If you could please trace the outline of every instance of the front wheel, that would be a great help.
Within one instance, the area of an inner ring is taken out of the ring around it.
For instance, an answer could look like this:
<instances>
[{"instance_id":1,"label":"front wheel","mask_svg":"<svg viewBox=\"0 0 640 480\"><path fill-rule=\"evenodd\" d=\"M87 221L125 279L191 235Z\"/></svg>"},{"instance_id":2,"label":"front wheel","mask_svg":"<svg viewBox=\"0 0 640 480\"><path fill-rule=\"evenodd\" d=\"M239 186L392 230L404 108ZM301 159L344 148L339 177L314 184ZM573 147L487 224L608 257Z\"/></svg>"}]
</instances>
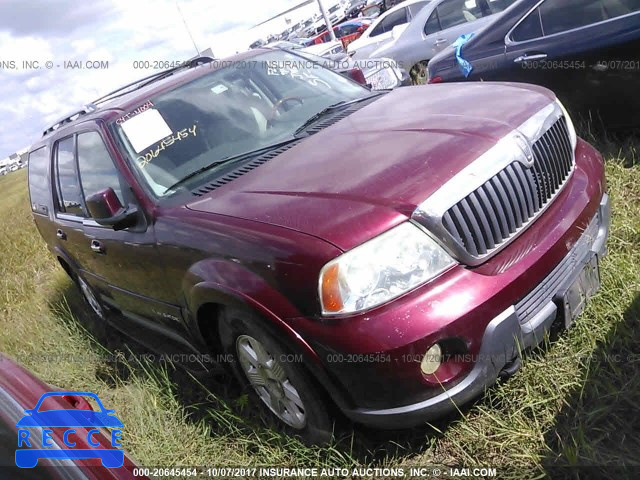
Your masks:
<instances>
[{"instance_id":1,"label":"front wheel","mask_svg":"<svg viewBox=\"0 0 640 480\"><path fill-rule=\"evenodd\" d=\"M224 311L219 330L221 344L226 354L230 354L234 360L231 365L234 374L260 408L267 413L269 419L267 423L279 430L298 437L309 444L325 444L331 440L333 423L324 394L315 383L297 355L291 353L260 323L265 321L251 312L229 308Z\"/></svg>"},{"instance_id":2,"label":"front wheel","mask_svg":"<svg viewBox=\"0 0 640 480\"><path fill-rule=\"evenodd\" d=\"M419 62L411 68L410 73L411 81L413 85L423 85L427 84L428 76L427 65L428 61Z\"/></svg>"}]
</instances>

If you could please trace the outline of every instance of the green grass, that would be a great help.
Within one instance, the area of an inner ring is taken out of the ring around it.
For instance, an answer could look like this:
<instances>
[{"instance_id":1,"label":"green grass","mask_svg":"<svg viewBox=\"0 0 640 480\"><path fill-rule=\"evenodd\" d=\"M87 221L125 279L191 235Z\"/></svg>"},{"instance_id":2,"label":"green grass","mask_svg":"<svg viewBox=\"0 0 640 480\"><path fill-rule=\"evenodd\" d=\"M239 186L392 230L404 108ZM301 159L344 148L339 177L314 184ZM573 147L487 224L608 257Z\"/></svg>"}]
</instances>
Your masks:
<instances>
[{"instance_id":1,"label":"green grass","mask_svg":"<svg viewBox=\"0 0 640 480\"><path fill-rule=\"evenodd\" d=\"M269 430L244 414L244 397L235 395L220 379L200 382L179 371L134 361L114 361L110 351L94 340L85 328L89 316L67 276L52 258L35 228L28 205L25 170L0 179L0 350L20 362L50 384L70 389L96 392L107 406L115 410L124 423L123 440L126 449L144 466L205 465L243 467L261 465L339 468L365 466L456 465L460 467L496 467L499 478L574 477L576 472L562 466L587 466L640 465L640 337L640 169L636 155L640 142L630 140L598 142L607 159L607 174L613 206L613 225L608 245L610 253L601 264L602 288L572 329L543 348L525 355L522 369L506 383L494 389L458 417L427 427L406 432L382 433L359 429L331 448L309 448ZM610 470L601 472L606 478Z\"/></svg>"}]
</instances>

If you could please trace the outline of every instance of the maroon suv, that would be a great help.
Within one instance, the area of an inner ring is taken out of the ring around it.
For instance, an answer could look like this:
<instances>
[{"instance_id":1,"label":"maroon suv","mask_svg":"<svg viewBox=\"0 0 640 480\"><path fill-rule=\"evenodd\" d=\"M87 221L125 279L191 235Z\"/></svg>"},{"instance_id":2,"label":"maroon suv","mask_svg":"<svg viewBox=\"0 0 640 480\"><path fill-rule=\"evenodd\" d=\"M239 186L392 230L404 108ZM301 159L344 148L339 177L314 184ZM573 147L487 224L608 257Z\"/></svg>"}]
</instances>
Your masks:
<instances>
[{"instance_id":1,"label":"maroon suv","mask_svg":"<svg viewBox=\"0 0 640 480\"><path fill-rule=\"evenodd\" d=\"M411 427L450 411L482 393L498 376L513 373L519 366L519 352L540 342L553 324L569 326L599 285L598 260L604 254L610 215L601 155L577 136L568 114L550 90L523 84L443 84L374 93L351 80L282 51L255 50L222 62L180 66L119 90L49 127L29 155L30 198L37 227L59 262L79 286L90 305L105 322L157 352L170 353L188 365L222 359L288 430L314 441L323 440L332 429L333 406L354 421L382 428Z\"/></svg>"}]
</instances>

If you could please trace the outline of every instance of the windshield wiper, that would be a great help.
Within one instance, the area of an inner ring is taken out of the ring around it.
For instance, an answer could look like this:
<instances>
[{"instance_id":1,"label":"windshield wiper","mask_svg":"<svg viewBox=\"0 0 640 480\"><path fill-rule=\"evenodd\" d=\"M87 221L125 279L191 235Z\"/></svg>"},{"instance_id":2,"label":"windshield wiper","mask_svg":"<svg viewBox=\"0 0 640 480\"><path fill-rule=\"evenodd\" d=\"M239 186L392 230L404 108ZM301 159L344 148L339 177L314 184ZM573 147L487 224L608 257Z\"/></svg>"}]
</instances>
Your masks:
<instances>
[{"instance_id":1,"label":"windshield wiper","mask_svg":"<svg viewBox=\"0 0 640 480\"><path fill-rule=\"evenodd\" d=\"M306 130L314 123L327 114L332 112L339 108L363 101L380 95L383 93L375 93L375 94L349 101L341 101L334 104L330 105L312 116L308 119L294 132L295 138Z\"/></svg>"},{"instance_id":2,"label":"windshield wiper","mask_svg":"<svg viewBox=\"0 0 640 480\"><path fill-rule=\"evenodd\" d=\"M191 179L211 169L221 165L243 160L248 158L255 157L274 149L280 147L297 140L298 139L289 139L285 141L277 143L255 150L228 157L222 159L195 170L173 184L164 191L163 195L164 195Z\"/></svg>"}]
</instances>

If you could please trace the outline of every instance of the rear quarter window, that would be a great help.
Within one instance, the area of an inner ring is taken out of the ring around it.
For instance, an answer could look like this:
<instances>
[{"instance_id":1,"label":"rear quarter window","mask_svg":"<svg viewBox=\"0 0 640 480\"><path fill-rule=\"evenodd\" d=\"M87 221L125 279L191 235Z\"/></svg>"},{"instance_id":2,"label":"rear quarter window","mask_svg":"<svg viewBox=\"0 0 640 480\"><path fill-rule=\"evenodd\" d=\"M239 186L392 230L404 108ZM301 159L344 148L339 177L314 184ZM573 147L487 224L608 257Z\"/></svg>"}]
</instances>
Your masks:
<instances>
[{"instance_id":1,"label":"rear quarter window","mask_svg":"<svg viewBox=\"0 0 640 480\"><path fill-rule=\"evenodd\" d=\"M33 151L29 153L29 161L28 176L29 192L32 211L39 214L48 215L48 207L51 196L49 177L49 170L50 160L49 149L45 146Z\"/></svg>"}]
</instances>

